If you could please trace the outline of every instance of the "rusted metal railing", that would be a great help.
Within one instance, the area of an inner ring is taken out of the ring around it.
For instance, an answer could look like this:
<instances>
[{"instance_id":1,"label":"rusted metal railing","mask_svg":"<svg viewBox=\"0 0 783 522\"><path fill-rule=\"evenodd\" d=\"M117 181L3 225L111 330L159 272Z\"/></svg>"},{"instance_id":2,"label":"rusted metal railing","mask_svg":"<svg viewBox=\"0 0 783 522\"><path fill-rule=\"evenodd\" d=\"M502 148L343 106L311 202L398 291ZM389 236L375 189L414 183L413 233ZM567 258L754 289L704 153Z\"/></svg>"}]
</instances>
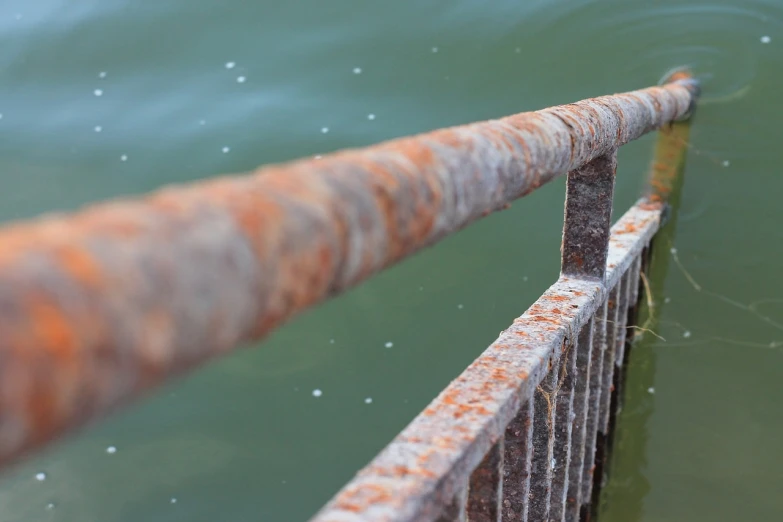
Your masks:
<instances>
[{"instance_id":1,"label":"rusted metal railing","mask_svg":"<svg viewBox=\"0 0 783 522\"><path fill-rule=\"evenodd\" d=\"M107 203L67 216L49 217L0 229L0 467L141 394L154 385L249 340L258 339L296 313L339 292L568 172L562 277L313 519L319 521L532 520L573 520L590 499L595 448L601 450L612 416L611 388L623 358L627 317L637 298L638 279L646 245L659 227L667 193L662 188L632 208L609 232L617 148L648 132L689 116L699 92L696 82L683 73L664 85L393 141L373 147L260 170L253 174L162 190L142 200Z\"/></svg>"}]
</instances>

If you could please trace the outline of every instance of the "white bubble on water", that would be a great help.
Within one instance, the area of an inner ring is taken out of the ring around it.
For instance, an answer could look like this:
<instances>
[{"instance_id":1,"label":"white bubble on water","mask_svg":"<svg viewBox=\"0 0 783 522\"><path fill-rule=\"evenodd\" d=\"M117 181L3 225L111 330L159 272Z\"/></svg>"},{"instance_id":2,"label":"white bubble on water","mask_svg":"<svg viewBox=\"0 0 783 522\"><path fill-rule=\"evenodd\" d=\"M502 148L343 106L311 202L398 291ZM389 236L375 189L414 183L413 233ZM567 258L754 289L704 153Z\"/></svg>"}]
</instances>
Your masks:
<instances>
[{"instance_id":1,"label":"white bubble on water","mask_svg":"<svg viewBox=\"0 0 783 522\"><path fill-rule=\"evenodd\" d=\"M761 43L766 44L770 43L771 42L771 38L770 37L765 35L760 38Z\"/></svg>"},{"instance_id":2,"label":"white bubble on water","mask_svg":"<svg viewBox=\"0 0 783 522\"><path fill-rule=\"evenodd\" d=\"M47 510L53 510L55 508L55 504L51 502L47 504L46 507Z\"/></svg>"},{"instance_id":3,"label":"white bubble on water","mask_svg":"<svg viewBox=\"0 0 783 522\"><path fill-rule=\"evenodd\" d=\"M335 343L335 339L330 339L329 342L330 344L334 344Z\"/></svg>"},{"instance_id":4,"label":"white bubble on water","mask_svg":"<svg viewBox=\"0 0 783 522\"><path fill-rule=\"evenodd\" d=\"M360 67L354 67L353 69L353 73L356 75L358 75L362 73L362 68Z\"/></svg>"},{"instance_id":5,"label":"white bubble on water","mask_svg":"<svg viewBox=\"0 0 783 522\"><path fill-rule=\"evenodd\" d=\"M683 332L683 337L686 338L686 339L691 337L691 332L686 330L687 331Z\"/></svg>"},{"instance_id":6,"label":"white bubble on water","mask_svg":"<svg viewBox=\"0 0 783 522\"><path fill-rule=\"evenodd\" d=\"M44 472L39 472L35 474L35 479L40 482L41 482L47 479L47 474Z\"/></svg>"},{"instance_id":7,"label":"white bubble on water","mask_svg":"<svg viewBox=\"0 0 783 522\"><path fill-rule=\"evenodd\" d=\"M647 390L649 394L654 394L655 392L655 388L651 387L649 388L647 389L649 390Z\"/></svg>"},{"instance_id":8,"label":"white bubble on water","mask_svg":"<svg viewBox=\"0 0 783 522\"><path fill-rule=\"evenodd\" d=\"M206 120L203 119L199 121L199 126L200 124L202 126L206 124Z\"/></svg>"},{"instance_id":9,"label":"white bubble on water","mask_svg":"<svg viewBox=\"0 0 783 522\"><path fill-rule=\"evenodd\" d=\"M233 69L236 65L236 63L232 61L230 61L225 63L225 68L228 69Z\"/></svg>"},{"instance_id":10,"label":"white bubble on water","mask_svg":"<svg viewBox=\"0 0 783 522\"><path fill-rule=\"evenodd\" d=\"M457 307L459 309L463 309L464 307L464 305L462 304L458 304Z\"/></svg>"},{"instance_id":11,"label":"white bubble on water","mask_svg":"<svg viewBox=\"0 0 783 522\"><path fill-rule=\"evenodd\" d=\"M124 154L120 156L120 161L125 162L128 160L128 156Z\"/></svg>"},{"instance_id":12,"label":"white bubble on water","mask_svg":"<svg viewBox=\"0 0 783 522\"><path fill-rule=\"evenodd\" d=\"M100 71L98 76L102 79L107 77L107 72L103 71Z\"/></svg>"},{"instance_id":13,"label":"white bubble on water","mask_svg":"<svg viewBox=\"0 0 783 522\"><path fill-rule=\"evenodd\" d=\"M115 446L110 446L106 448L106 453L109 454L115 454L117 451L117 447Z\"/></svg>"},{"instance_id":14,"label":"white bubble on water","mask_svg":"<svg viewBox=\"0 0 783 522\"><path fill-rule=\"evenodd\" d=\"M94 91L94 95L97 97L99 97L103 95L103 90L101 89L95 89Z\"/></svg>"},{"instance_id":15,"label":"white bubble on water","mask_svg":"<svg viewBox=\"0 0 783 522\"><path fill-rule=\"evenodd\" d=\"M239 76L236 81L239 83L244 83L246 81L246 77L244 76Z\"/></svg>"},{"instance_id":16,"label":"white bubble on water","mask_svg":"<svg viewBox=\"0 0 783 522\"><path fill-rule=\"evenodd\" d=\"M311 394L315 397L321 397L323 393L322 390L318 389L314 389Z\"/></svg>"},{"instance_id":17,"label":"white bubble on water","mask_svg":"<svg viewBox=\"0 0 783 522\"><path fill-rule=\"evenodd\" d=\"M376 116L375 114L371 113L367 115L367 119L373 121L371 120L375 120Z\"/></svg>"},{"instance_id":18,"label":"white bubble on water","mask_svg":"<svg viewBox=\"0 0 783 522\"><path fill-rule=\"evenodd\" d=\"M384 344L384 346L387 348L392 348L394 346L393 342L389 341Z\"/></svg>"},{"instance_id":19,"label":"white bubble on water","mask_svg":"<svg viewBox=\"0 0 783 522\"><path fill-rule=\"evenodd\" d=\"M671 254L676 255L677 253L677 249L673 247L670 250L670 252Z\"/></svg>"},{"instance_id":20,"label":"white bubble on water","mask_svg":"<svg viewBox=\"0 0 783 522\"><path fill-rule=\"evenodd\" d=\"M221 150L224 154L230 152L231 148L227 146L223 146Z\"/></svg>"},{"instance_id":21,"label":"white bubble on water","mask_svg":"<svg viewBox=\"0 0 783 522\"><path fill-rule=\"evenodd\" d=\"M172 497L170 500L171 505L172 504L176 504L177 503L177 499L176 497Z\"/></svg>"},{"instance_id":22,"label":"white bubble on water","mask_svg":"<svg viewBox=\"0 0 783 522\"><path fill-rule=\"evenodd\" d=\"M664 303L667 304L671 302L671 298L667 297L664 299Z\"/></svg>"},{"instance_id":23,"label":"white bubble on water","mask_svg":"<svg viewBox=\"0 0 783 522\"><path fill-rule=\"evenodd\" d=\"M95 126L94 129L95 132L98 133L102 132L102 126L98 125L99 126Z\"/></svg>"},{"instance_id":24,"label":"white bubble on water","mask_svg":"<svg viewBox=\"0 0 783 522\"><path fill-rule=\"evenodd\" d=\"M730 161L728 160L724 160L722 163L723 167L729 167L730 165Z\"/></svg>"},{"instance_id":25,"label":"white bubble on water","mask_svg":"<svg viewBox=\"0 0 783 522\"><path fill-rule=\"evenodd\" d=\"M321 133L326 134L329 132L329 128L327 127L322 127L321 129Z\"/></svg>"},{"instance_id":26,"label":"white bubble on water","mask_svg":"<svg viewBox=\"0 0 783 522\"><path fill-rule=\"evenodd\" d=\"M438 53L439 50L438 47L432 47L431 51L433 52L431 53Z\"/></svg>"},{"instance_id":27,"label":"white bubble on water","mask_svg":"<svg viewBox=\"0 0 783 522\"><path fill-rule=\"evenodd\" d=\"M526 282L528 281L528 276L523 276L523 281Z\"/></svg>"},{"instance_id":28,"label":"white bubble on water","mask_svg":"<svg viewBox=\"0 0 783 522\"><path fill-rule=\"evenodd\" d=\"M521 48L517 47L516 49L515 47L515 53L519 54L520 52L521 54Z\"/></svg>"},{"instance_id":29,"label":"white bubble on water","mask_svg":"<svg viewBox=\"0 0 783 522\"><path fill-rule=\"evenodd\" d=\"M368 397L364 399L365 404L371 404L373 401L374 400L370 397Z\"/></svg>"}]
</instances>

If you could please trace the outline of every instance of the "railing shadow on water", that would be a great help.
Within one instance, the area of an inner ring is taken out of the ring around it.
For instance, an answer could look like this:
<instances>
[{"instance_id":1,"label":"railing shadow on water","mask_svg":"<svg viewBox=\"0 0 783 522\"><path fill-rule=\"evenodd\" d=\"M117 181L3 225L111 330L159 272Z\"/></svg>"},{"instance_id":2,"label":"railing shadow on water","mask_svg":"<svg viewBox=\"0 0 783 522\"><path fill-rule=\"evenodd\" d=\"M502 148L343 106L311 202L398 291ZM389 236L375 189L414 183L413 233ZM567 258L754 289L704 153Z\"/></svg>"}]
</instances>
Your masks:
<instances>
[{"instance_id":1,"label":"railing shadow on water","mask_svg":"<svg viewBox=\"0 0 783 522\"><path fill-rule=\"evenodd\" d=\"M607 465L616 413L620 409L626 363L652 241L668 215L674 227L670 196L675 193L686 139L680 139L699 95L698 83L680 71L664 85L397 140L369 148L260 170L252 174L163 190L143 200L102 204L69 216L49 217L0 229L0 466L5 466L149 391L155 386L250 340L258 339L308 307L348 289L380 271L567 172L567 184L560 278L314 517L314 522L361 521L573 521L590 518ZM657 128L662 130L648 193L611 227L617 148Z\"/></svg>"}]
</instances>

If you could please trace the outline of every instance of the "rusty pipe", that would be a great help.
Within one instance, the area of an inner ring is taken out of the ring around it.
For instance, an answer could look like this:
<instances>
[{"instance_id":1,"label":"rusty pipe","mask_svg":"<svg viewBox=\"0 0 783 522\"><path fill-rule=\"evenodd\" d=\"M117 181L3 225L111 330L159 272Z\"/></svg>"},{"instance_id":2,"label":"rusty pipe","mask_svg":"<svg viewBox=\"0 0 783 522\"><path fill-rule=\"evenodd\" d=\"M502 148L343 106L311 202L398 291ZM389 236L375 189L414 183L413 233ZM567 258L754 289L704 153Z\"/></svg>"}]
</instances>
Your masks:
<instances>
[{"instance_id":1,"label":"rusty pipe","mask_svg":"<svg viewBox=\"0 0 783 522\"><path fill-rule=\"evenodd\" d=\"M688 115L698 94L698 85L687 77L665 85L433 132L325 157L264 168L246 175L162 189L145 198L99 204L66 216L49 216L0 228L0 468L30 451L136 397L154 385L248 341L259 338L303 310L362 281L367 277L568 172L654 129Z\"/></svg>"}]
</instances>

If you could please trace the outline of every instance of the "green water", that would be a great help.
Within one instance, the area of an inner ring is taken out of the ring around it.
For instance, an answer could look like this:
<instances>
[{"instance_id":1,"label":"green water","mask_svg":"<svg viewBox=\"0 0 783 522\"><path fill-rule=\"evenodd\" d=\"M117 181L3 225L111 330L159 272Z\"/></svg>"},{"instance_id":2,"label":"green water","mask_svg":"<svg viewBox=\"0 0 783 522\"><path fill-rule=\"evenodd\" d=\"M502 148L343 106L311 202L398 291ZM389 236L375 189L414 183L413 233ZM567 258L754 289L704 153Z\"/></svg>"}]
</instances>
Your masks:
<instances>
[{"instance_id":1,"label":"green water","mask_svg":"<svg viewBox=\"0 0 783 522\"><path fill-rule=\"evenodd\" d=\"M648 335L633 353L628 402L620 420L612 478L603 498L601 522L783 520L783 452L778 438L783 428L783 278L779 277L783 248L779 86L783 77L783 1L525 1L258 1L1 0L0 5L0 220L7 221L180 182L451 125L652 85L671 67L689 64L704 81L705 96L693 131L681 212L674 242L682 270L672 257L658 296L660 340ZM557 278L563 191L562 179L345 295L296 319L256 348L239 353L162 390L144 402L14 468L0 477L0 521L305 521ZM622 212L638 195L653 143L650 136L621 150L616 209Z\"/></svg>"}]
</instances>

